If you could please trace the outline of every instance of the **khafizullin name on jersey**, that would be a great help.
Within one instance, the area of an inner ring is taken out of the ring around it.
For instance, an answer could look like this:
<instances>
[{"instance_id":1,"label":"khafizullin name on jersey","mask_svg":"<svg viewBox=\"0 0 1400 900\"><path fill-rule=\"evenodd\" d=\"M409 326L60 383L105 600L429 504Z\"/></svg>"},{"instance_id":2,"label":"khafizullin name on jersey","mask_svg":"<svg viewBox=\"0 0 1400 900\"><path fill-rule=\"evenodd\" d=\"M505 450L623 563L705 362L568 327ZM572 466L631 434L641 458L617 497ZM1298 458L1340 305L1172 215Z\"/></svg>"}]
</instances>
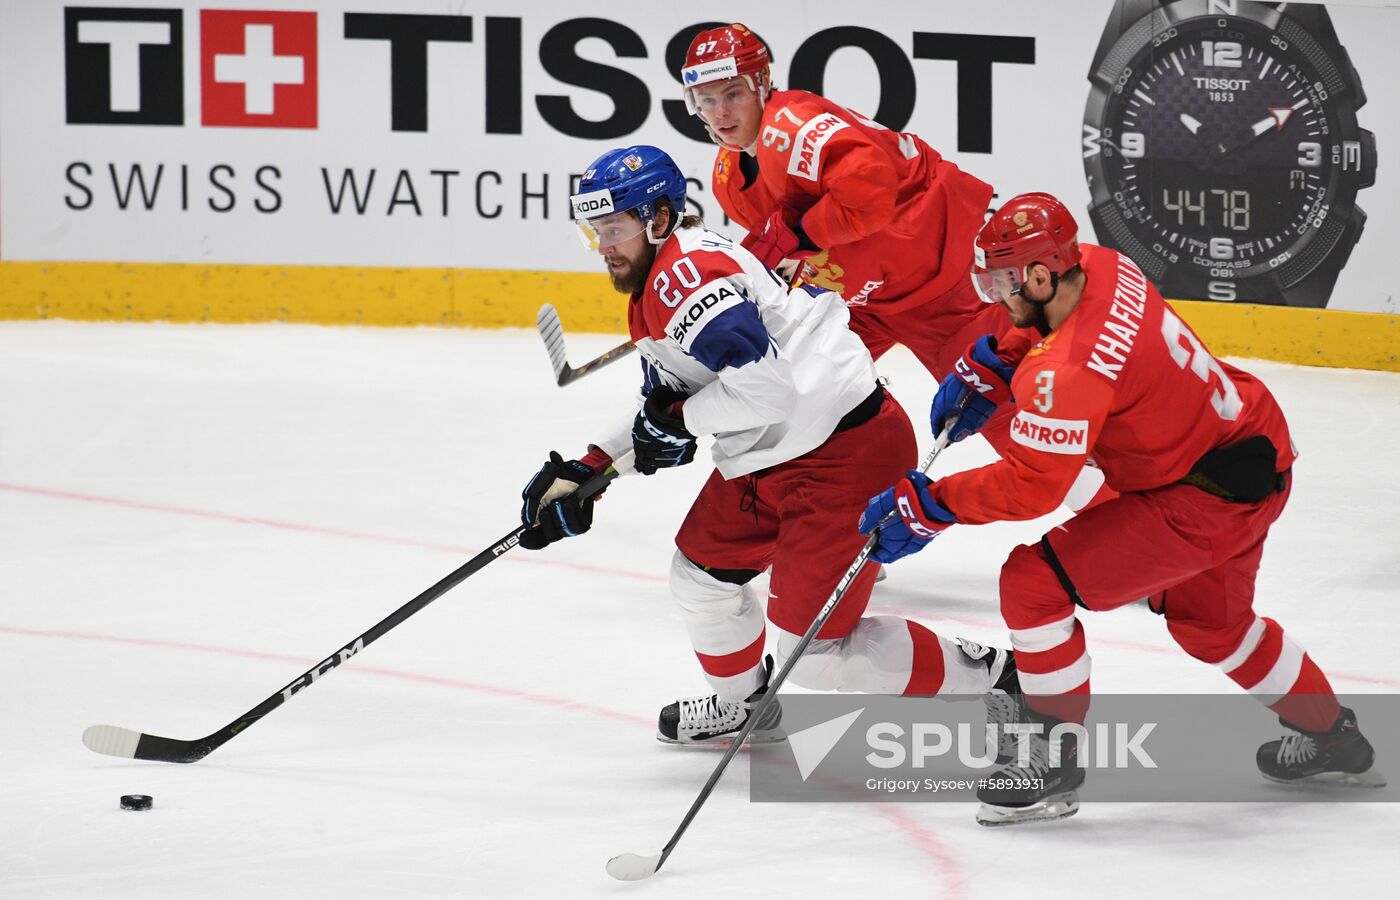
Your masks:
<instances>
[{"instance_id":1,"label":"khafizullin name on jersey","mask_svg":"<svg viewBox=\"0 0 1400 900\"><path fill-rule=\"evenodd\" d=\"M1147 283L1142 271L1125 256L1120 256L1117 285L1110 311L1110 315L1096 341L1088 367L1112 381L1116 381L1138 334L1145 305ZM1118 361L1110 362L1101 357L1101 353Z\"/></svg>"}]
</instances>

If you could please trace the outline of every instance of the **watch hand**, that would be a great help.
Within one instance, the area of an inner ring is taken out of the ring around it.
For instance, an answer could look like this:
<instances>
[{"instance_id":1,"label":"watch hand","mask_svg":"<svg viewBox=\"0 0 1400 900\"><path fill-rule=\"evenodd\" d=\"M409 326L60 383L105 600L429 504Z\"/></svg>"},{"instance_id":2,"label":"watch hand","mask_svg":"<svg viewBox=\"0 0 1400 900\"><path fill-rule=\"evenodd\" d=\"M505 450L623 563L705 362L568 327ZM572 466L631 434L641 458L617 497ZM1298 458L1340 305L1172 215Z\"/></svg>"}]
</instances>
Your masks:
<instances>
[{"instance_id":1,"label":"watch hand","mask_svg":"<svg viewBox=\"0 0 1400 900\"><path fill-rule=\"evenodd\" d=\"M1181 113L1179 117L1182 124L1194 135L1198 134L1202 124L1199 120L1187 113Z\"/></svg>"},{"instance_id":2,"label":"watch hand","mask_svg":"<svg viewBox=\"0 0 1400 900\"><path fill-rule=\"evenodd\" d=\"M1217 158L1221 158L1250 143L1271 131L1281 131L1294 112L1307 104L1306 98L1289 107L1271 107L1267 116L1246 127L1237 130L1229 137L1216 142L1213 153Z\"/></svg>"}]
</instances>

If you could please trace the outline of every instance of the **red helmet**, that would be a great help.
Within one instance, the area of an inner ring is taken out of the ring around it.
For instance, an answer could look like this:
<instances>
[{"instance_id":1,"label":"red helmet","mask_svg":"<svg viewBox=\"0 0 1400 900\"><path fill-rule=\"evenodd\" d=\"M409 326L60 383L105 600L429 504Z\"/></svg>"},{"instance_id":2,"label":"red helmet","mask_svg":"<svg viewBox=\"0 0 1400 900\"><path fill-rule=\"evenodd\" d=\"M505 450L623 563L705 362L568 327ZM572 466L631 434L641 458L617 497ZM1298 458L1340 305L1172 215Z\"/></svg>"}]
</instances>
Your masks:
<instances>
[{"instance_id":1,"label":"red helmet","mask_svg":"<svg viewBox=\"0 0 1400 900\"><path fill-rule=\"evenodd\" d=\"M1056 279L1080 263L1080 251L1077 239L1077 224L1068 209L1054 196L1038 192L1018 195L1007 202L992 215L975 239L973 276L974 284L985 302L1000 302L1021 289L1027 266L1038 262L1047 267Z\"/></svg>"},{"instance_id":2,"label":"red helmet","mask_svg":"<svg viewBox=\"0 0 1400 900\"><path fill-rule=\"evenodd\" d=\"M710 82L743 76L750 88L760 95L760 102L765 102L771 85L769 50L764 42L743 24L734 23L700 32L693 40L687 52L681 73L684 96L689 112L693 115L698 113L691 91L693 87Z\"/></svg>"}]
</instances>

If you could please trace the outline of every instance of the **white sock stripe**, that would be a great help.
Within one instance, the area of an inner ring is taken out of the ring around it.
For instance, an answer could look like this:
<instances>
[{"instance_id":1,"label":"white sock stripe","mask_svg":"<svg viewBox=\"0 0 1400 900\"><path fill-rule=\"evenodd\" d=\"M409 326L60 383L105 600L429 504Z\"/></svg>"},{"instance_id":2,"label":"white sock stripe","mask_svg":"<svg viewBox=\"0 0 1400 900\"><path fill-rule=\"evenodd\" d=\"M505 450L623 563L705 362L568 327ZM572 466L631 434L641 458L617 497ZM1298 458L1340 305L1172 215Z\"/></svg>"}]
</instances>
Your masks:
<instances>
[{"instance_id":1,"label":"white sock stripe","mask_svg":"<svg viewBox=\"0 0 1400 900\"><path fill-rule=\"evenodd\" d=\"M1063 694L1079 686L1089 679L1091 670L1091 661L1087 651L1070 665L1053 672L1041 674L1029 673L1023 670L1018 672L1019 679L1023 692L1029 695L1050 695Z\"/></svg>"},{"instance_id":2,"label":"white sock stripe","mask_svg":"<svg viewBox=\"0 0 1400 900\"><path fill-rule=\"evenodd\" d=\"M1073 633L1076 618L1073 611L1068 616L1061 620L1044 625L1023 629L1011 629L1010 633L1014 649L1019 652L1042 652L1055 648L1069 639Z\"/></svg>"},{"instance_id":3,"label":"white sock stripe","mask_svg":"<svg viewBox=\"0 0 1400 900\"><path fill-rule=\"evenodd\" d=\"M758 688L761 664L739 675L724 677L711 675L707 672L705 677L716 693L723 699L733 702L737 702L745 699Z\"/></svg>"},{"instance_id":4,"label":"white sock stripe","mask_svg":"<svg viewBox=\"0 0 1400 900\"><path fill-rule=\"evenodd\" d=\"M1262 697L1267 696L1285 696L1299 677L1305 651L1284 634L1278 659L1268 673L1256 684L1248 688L1250 694Z\"/></svg>"},{"instance_id":5,"label":"white sock stripe","mask_svg":"<svg viewBox=\"0 0 1400 900\"><path fill-rule=\"evenodd\" d=\"M1225 659L1214 664L1227 674L1242 665L1258 646L1262 640L1266 630L1266 624L1262 618L1255 616L1237 648Z\"/></svg>"},{"instance_id":6,"label":"white sock stripe","mask_svg":"<svg viewBox=\"0 0 1400 900\"><path fill-rule=\"evenodd\" d=\"M764 620L760 614L741 617L728 617L722 620L697 620L689 617L685 622L694 651L710 656L724 656L747 649L764 634Z\"/></svg>"}]
</instances>

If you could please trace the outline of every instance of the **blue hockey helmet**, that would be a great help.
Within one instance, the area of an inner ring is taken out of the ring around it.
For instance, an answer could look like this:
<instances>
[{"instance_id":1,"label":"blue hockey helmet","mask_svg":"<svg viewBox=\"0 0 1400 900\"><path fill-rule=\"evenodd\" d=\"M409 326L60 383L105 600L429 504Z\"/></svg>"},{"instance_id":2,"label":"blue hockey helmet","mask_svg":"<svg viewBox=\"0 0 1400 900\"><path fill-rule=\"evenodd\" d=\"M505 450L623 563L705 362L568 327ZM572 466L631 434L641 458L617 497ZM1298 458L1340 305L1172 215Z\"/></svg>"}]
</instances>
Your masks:
<instances>
[{"instance_id":1,"label":"blue hockey helmet","mask_svg":"<svg viewBox=\"0 0 1400 900\"><path fill-rule=\"evenodd\" d=\"M687 183L684 176L673 160L663 151L653 146L635 145L609 151L594 161L583 174L576 193L570 197L572 216L582 231L585 244L592 250L599 246L599 236L588 220L634 210L641 216L638 230L644 227L651 242L658 243L663 239L652 235L650 228L655 216L657 198L665 197L677 215L684 214ZM607 235L610 244L633 237L636 230L624 235L617 233Z\"/></svg>"}]
</instances>

